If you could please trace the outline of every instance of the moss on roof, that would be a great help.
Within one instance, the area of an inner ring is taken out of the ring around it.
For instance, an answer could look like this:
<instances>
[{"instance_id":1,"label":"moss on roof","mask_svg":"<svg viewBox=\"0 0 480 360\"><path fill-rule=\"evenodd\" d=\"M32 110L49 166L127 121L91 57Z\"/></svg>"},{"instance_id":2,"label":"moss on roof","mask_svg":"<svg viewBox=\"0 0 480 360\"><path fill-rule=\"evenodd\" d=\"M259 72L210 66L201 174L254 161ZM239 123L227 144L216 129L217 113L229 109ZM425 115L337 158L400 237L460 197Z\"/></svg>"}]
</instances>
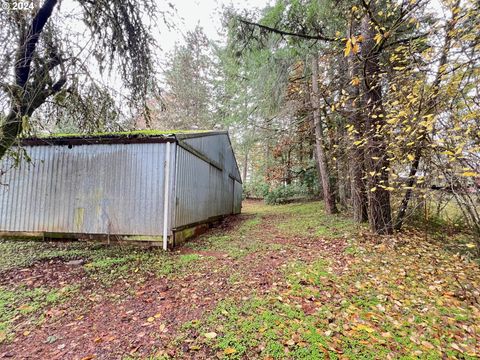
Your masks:
<instances>
[{"instance_id":1,"label":"moss on roof","mask_svg":"<svg viewBox=\"0 0 480 360\"><path fill-rule=\"evenodd\" d=\"M204 133L213 132L210 130L136 130L132 131L110 132L86 133L64 133L44 134L36 136L42 139L71 138L83 138L106 137L133 137L169 135L180 134L189 134Z\"/></svg>"}]
</instances>

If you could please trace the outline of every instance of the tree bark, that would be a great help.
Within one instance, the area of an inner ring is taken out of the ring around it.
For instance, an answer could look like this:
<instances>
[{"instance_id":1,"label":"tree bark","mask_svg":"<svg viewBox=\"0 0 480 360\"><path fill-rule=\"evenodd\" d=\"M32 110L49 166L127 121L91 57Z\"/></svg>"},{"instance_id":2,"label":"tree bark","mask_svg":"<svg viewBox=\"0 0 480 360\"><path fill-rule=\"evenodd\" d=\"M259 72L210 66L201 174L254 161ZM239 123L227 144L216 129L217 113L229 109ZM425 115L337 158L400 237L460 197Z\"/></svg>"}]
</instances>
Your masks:
<instances>
[{"instance_id":1,"label":"tree bark","mask_svg":"<svg viewBox=\"0 0 480 360\"><path fill-rule=\"evenodd\" d=\"M316 141L315 130L315 124L314 119L310 111L307 111L308 121L310 126L310 130L312 135L308 137L309 145L313 147L312 156L314 160L316 170L319 184L321 188L321 178L322 178L320 169L318 159L317 153L315 145ZM304 94L304 105L306 109L312 109L312 101L309 88L308 81L308 77L306 73L304 73L306 81L302 82L302 86ZM323 190L319 188L319 195L323 200ZM308 56L305 61L305 72L307 68Z\"/></svg>"},{"instance_id":2,"label":"tree bark","mask_svg":"<svg viewBox=\"0 0 480 360\"><path fill-rule=\"evenodd\" d=\"M360 223L368 221L368 200L366 192L364 178L365 174L364 159L365 156L363 147L355 146L353 142L358 141L364 136L365 131L359 109L360 97L359 84L354 84L352 81L349 86L349 95L350 99L347 105L349 116L349 122L353 126L352 143L348 148L349 158L348 164L349 170L352 209L354 221ZM351 80L360 78L360 72L359 65L354 56L354 54L350 54L347 59L349 77Z\"/></svg>"},{"instance_id":3,"label":"tree bark","mask_svg":"<svg viewBox=\"0 0 480 360\"><path fill-rule=\"evenodd\" d=\"M372 25L372 20L366 15L362 20L361 27L361 31L363 38L361 53L363 61L363 66L364 80L363 78L365 108L367 112L366 127L366 140L365 165L367 173L368 215L371 230L378 234L391 234L393 230L390 197L390 193L387 189L389 185L389 174L387 170L389 167L389 161L386 153L387 147L386 140L386 136L383 132L385 121L384 111L382 101L381 85L379 79L380 78L379 51L375 44L375 30Z\"/></svg>"},{"instance_id":4,"label":"tree bark","mask_svg":"<svg viewBox=\"0 0 480 360\"><path fill-rule=\"evenodd\" d=\"M333 214L338 212L336 205L335 197L332 191L326 158L323 146L323 136L321 128L321 122L319 106L318 71L318 57L316 55L312 57L312 94L311 98L312 102L314 120L315 144L318 165L321 177L322 188L324 197L325 207L327 214Z\"/></svg>"}]
</instances>

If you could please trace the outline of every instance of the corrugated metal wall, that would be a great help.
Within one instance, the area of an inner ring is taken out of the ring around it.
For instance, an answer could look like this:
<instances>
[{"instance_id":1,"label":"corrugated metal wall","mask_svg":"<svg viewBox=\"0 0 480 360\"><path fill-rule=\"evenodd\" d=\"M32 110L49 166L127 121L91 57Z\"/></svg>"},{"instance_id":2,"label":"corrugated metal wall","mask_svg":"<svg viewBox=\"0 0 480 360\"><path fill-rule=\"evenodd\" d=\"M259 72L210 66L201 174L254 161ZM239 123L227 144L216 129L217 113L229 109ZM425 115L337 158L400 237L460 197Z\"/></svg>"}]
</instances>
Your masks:
<instances>
[{"instance_id":1,"label":"corrugated metal wall","mask_svg":"<svg viewBox=\"0 0 480 360\"><path fill-rule=\"evenodd\" d=\"M1 178L0 193L0 231L51 232L70 233L144 235L158 235L162 234L163 218L164 166L165 158L165 143L144 144L77 145L69 149L67 146L37 146L25 148L32 161L28 163L24 162L18 167L10 170ZM176 147L172 143L171 162L173 167ZM8 168L6 161L3 165Z\"/></svg>"},{"instance_id":2,"label":"corrugated metal wall","mask_svg":"<svg viewBox=\"0 0 480 360\"><path fill-rule=\"evenodd\" d=\"M174 228L190 224L207 220L208 218L240 212L241 202L241 184L237 184L237 197L235 194L235 181L230 175L228 170L221 170L210 164L180 146L177 146L176 191L176 206ZM238 190L240 190L240 204L234 200L238 198ZM231 152L223 147L222 152L224 153ZM222 166L227 165L223 159ZM207 137L212 139L212 136Z\"/></svg>"},{"instance_id":3,"label":"corrugated metal wall","mask_svg":"<svg viewBox=\"0 0 480 360\"><path fill-rule=\"evenodd\" d=\"M199 136L190 138L181 139L179 143L185 143L203 154L210 159L221 165L225 171L233 176L237 181L241 182L241 176L239 172L236 160L227 134L226 132L220 134Z\"/></svg>"},{"instance_id":4,"label":"corrugated metal wall","mask_svg":"<svg viewBox=\"0 0 480 360\"><path fill-rule=\"evenodd\" d=\"M241 212L242 198L242 184L235 180L234 185L234 212L235 214L239 214Z\"/></svg>"},{"instance_id":5,"label":"corrugated metal wall","mask_svg":"<svg viewBox=\"0 0 480 360\"><path fill-rule=\"evenodd\" d=\"M72 147L55 145L30 146L24 147L32 161L10 170L0 179L0 191L0 231L129 235L162 235L164 208L165 143L128 143L124 144L94 144L76 145ZM242 187L237 165L226 132L213 135L180 139L203 156L198 156L177 144L171 143L169 236L174 228L205 221L210 218L240 212L241 206ZM4 161L2 166L8 168L9 164ZM207 162L205 158L212 160L214 164Z\"/></svg>"},{"instance_id":6,"label":"corrugated metal wall","mask_svg":"<svg viewBox=\"0 0 480 360\"><path fill-rule=\"evenodd\" d=\"M176 205L174 227L178 227L207 220L208 218L232 213L233 207L233 183L226 173L218 169L184 149L177 146L176 181Z\"/></svg>"}]
</instances>

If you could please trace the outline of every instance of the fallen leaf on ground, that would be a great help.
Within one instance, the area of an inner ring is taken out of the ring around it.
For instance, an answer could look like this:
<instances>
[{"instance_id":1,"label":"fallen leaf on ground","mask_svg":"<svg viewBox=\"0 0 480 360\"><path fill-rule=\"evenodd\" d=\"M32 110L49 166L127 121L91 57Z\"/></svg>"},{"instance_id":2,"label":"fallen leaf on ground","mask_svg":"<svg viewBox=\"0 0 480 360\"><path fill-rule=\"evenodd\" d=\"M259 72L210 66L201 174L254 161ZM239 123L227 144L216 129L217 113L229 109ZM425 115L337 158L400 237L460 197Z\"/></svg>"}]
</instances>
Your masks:
<instances>
[{"instance_id":1,"label":"fallen leaf on ground","mask_svg":"<svg viewBox=\"0 0 480 360\"><path fill-rule=\"evenodd\" d=\"M207 332L209 333L205 333L204 336L209 339L215 339L213 338L217 337L217 333L213 332Z\"/></svg>"},{"instance_id":2,"label":"fallen leaf on ground","mask_svg":"<svg viewBox=\"0 0 480 360\"><path fill-rule=\"evenodd\" d=\"M231 347L227 347L224 351L225 356L226 355L230 355L235 353L236 351L236 349Z\"/></svg>"}]
</instances>

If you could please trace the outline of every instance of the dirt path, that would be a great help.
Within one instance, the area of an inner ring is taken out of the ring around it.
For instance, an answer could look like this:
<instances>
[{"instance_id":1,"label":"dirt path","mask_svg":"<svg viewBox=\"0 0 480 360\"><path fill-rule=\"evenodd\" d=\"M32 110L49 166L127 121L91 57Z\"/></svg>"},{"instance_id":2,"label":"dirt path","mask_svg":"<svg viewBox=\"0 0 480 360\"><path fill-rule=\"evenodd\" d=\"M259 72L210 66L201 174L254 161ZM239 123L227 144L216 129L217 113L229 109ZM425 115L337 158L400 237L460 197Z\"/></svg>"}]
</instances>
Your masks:
<instances>
[{"instance_id":1,"label":"dirt path","mask_svg":"<svg viewBox=\"0 0 480 360\"><path fill-rule=\"evenodd\" d=\"M328 254L333 259L338 259L338 268L342 267L342 259L345 242L340 240L328 241L314 237L286 236L279 231L275 225L282 221L282 215L257 215L246 213L220 229L214 229L193 244L179 249L177 254L195 254L204 257L194 268L172 277L160 277L152 275L139 286L123 282L114 283L110 289L100 288L86 275L82 266L69 266L61 261L42 262L24 270L19 274L7 273L2 281L4 285L40 286L46 284L60 286L75 284L81 286L77 296L45 311L43 322L36 326L28 322L16 324L17 335L10 344L2 345L0 353L4 358L42 359L81 359L90 358L115 359L126 355L141 356L162 350L173 356L178 351L170 346L182 324L202 317L224 299L245 299L254 294L261 295L267 293L282 277L284 266L291 261L315 259L319 253ZM226 243L211 250L209 239L220 236L230 236ZM240 237L236 233L244 226Z\"/></svg>"},{"instance_id":2,"label":"dirt path","mask_svg":"<svg viewBox=\"0 0 480 360\"><path fill-rule=\"evenodd\" d=\"M133 249L62 247L57 246L26 261L21 254L32 250L22 245L21 251L12 250L20 259L17 265L6 264L0 282L0 336L3 330L3 342L0 346L0 357L19 359L204 359L227 358L247 359L396 358L476 358L480 341L480 273L476 264L453 256L432 244L423 242L415 233L394 237L372 239L344 218L323 216L321 203L312 203L271 207L250 201L246 205L243 213L172 253ZM8 253L10 245L0 244ZM72 265L71 259L83 259Z\"/></svg>"}]
</instances>

